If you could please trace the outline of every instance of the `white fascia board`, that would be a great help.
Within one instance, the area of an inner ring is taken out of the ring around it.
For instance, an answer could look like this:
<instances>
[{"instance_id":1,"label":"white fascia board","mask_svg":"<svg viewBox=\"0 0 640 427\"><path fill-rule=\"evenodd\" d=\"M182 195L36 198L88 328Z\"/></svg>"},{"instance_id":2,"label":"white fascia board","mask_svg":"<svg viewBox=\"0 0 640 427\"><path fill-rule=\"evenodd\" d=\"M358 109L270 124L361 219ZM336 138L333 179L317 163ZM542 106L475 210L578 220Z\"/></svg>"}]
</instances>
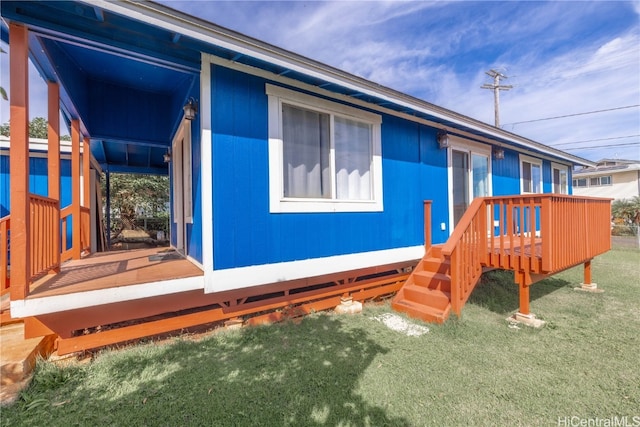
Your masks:
<instances>
[{"instance_id":1,"label":"white fascia board","mask_svg":"<svg viewBox=\"0 0 640 427\"><path fill-rule=\"evenodd\" d=\"M12 316L16 318L21 318L95 306L147 298L201 289L205 288L203 276L192 277L134 285L60 295L11 301L10 308Z\"/></svg>"},{"instance_id":2,"label":"white fascia board","mask_svg":"<svg viewBox=\"0 0 640 427\"><path fill-rule=\"evenodd\" d=\"M367 252L269 264L251 266L218 270L214 270L205 285L205 293L219 292L311 277L350 271L402 262L407 262L421 259L424 255L424 246L417 246Z\"/></svg>"},{"instance_id":3,"label":"white fascia board","mask_svg":"<svg viewBox=\"0 0 640 427\"><path fill-rule=\"evenodd\" d=\"M500 129L490 125L434 105L397 91L374 83L329 66L207 22L169 8L150 3L129 1L111 2L104 0L93 0L91 5L181 34L209 44L222 47L332 83L345 87L364 94L380 98L398 105L445 120L453 122L492 137L504 139L551 156L569 161L573 164L594 165L591 161L570 154ZM446 129L441 123L439 127Z\"/></svg>"},{"instance_id":4,"label":"white fascia board","mask_svg":"<svg viewBox=\"0 0 640 427\"><path fill-rule=\"evenodd\" d=\"M636 164L630 165L624 168L615 169L611 170L605 170L591 169L587 171L573 171L573 177L576 178L595 176L617 175L620 174L640 170L640 164Z\"/></svg>"}]
</instances>

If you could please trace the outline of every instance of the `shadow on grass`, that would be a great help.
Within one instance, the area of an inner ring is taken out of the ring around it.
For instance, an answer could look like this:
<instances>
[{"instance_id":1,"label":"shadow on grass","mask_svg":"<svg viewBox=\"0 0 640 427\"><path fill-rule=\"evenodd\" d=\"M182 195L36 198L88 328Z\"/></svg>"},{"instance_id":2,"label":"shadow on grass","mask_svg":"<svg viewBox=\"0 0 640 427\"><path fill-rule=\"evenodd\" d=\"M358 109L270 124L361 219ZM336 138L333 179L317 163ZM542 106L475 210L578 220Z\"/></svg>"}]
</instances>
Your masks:
<instances>
[{"instance_id":1,"label":"shadow on grass","mask_svg":"<svg viewBox=\"0 0 640 427\"><path fill-rule=\"evenodd\" d=\"M359 379L375 357L388 351L367 337L368 331L347 326L340 320L324 314L306 317L300 324L286 323L274 326L249 328L233 333L223 332L199 341L182 340L166 346L142 346L119 352L106 352L76 377L81 379L60 384L65 389L42 391L44 399L50 402L40 415L57 425L91 424L102 425L211 425L227 426L262 425L268 426L341 425L409 426L409 422L403 418L389 417L383 408L370 405L357 393ZM23 400L18 420L25 421L36 415L24 409L28 406ZM67 399L64 405L55 406L51 392ZM41 392L36 381L29 390L35 398ZM37 417L30 420L37 425Z\"/></svg>"},{"instance_id":2,"label":"shadow on grass","mask_svg":"<svg viewBox=\"0 0 640 427\"><path fill-rule=\"evenodd\" d=\"M508 315L519 309L519 293L518 286L515 282L513 272L501 270L494 270L483 274L479 282L471 294L468 302L472 304L478 305L486 308L493 312L503 315ZM567 281L551 277L536 283L530 287L530 301L532 302L549 294L569 285Z\"/></svg>"}]
</instances>

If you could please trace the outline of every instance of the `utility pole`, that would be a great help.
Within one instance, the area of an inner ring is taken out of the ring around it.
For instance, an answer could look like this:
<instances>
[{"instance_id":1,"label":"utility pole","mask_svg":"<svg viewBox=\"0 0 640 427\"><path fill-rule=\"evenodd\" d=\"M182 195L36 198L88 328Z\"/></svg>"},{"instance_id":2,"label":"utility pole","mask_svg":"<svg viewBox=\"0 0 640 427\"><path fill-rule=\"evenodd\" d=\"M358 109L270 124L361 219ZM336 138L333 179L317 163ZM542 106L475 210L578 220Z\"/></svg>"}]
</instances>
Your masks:
<instances>
[{"instance_id":1,"label":"utility pole","mask_svg":"<svg viewBox=\"0 0 640 427\"><path fill-rule=\"evenodd\" d=\"M499 121L499 90L508 90L514 87L511 85L500 85L500 78L509 78L501 73L493 69L485 73L494 79L494 84L485 84L480 87L486 89L493 89L494 93L494 102L495 122L495 126L498 127L500 126Z\"/></svg>"}]
</instances>

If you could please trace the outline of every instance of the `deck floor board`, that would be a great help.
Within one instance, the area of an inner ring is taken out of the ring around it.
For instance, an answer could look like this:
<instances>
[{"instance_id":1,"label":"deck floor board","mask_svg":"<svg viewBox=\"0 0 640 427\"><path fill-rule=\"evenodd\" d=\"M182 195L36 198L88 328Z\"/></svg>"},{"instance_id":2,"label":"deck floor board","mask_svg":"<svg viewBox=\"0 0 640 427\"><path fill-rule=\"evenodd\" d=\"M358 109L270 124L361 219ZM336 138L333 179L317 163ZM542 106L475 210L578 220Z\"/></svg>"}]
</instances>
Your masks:
<instances>
[{"instance_id":1,"label":"deck floor board","mask_svg":"<svg viewBox=\"0 0 640 427\"><path fill-rule=\"evenodd\" d=\"M173 250L165 248L146 249L99 253L93 254L80 260L73 260L63 264L60 273L45 276L32 285L28 298L36 298L120 287L165 280L178 279L203 275L202 270Z\"/></svg>"}]
</instances>

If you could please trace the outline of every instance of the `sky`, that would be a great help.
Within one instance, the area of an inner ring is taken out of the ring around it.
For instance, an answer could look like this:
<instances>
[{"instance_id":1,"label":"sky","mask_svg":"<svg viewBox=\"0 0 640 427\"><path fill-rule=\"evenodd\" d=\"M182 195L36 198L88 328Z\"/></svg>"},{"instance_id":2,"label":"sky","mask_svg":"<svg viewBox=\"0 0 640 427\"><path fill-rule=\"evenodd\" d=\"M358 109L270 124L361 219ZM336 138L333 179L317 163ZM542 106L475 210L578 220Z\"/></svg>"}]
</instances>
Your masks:
<instances>
[{"instance_id":1,"label":"sky","mask_svg":"<svg viewBox=\"0 0 640 427\"><path fill-rule=\"evenodd\" d=\"M173 8L247 35L487 123L494 124L494 92L480 87L494 81L485 73L493 68L508 77L499 83L514 87L500 92L500 122L503 129L594 161L605 158L640 159L640 2L608 1L499 1L457 1L421 2L403 1L280 2L268 1L160 1ZM46 98L46 89L32 83L32 116L46 116L46 102L42 102L42 113L34 103ZM8 121L8 108L3 104L0 121ZM7 55L0 55L1 66L5 69ZM9 83L1 80L6 89Z\"/></svg>"}]
</instances>

